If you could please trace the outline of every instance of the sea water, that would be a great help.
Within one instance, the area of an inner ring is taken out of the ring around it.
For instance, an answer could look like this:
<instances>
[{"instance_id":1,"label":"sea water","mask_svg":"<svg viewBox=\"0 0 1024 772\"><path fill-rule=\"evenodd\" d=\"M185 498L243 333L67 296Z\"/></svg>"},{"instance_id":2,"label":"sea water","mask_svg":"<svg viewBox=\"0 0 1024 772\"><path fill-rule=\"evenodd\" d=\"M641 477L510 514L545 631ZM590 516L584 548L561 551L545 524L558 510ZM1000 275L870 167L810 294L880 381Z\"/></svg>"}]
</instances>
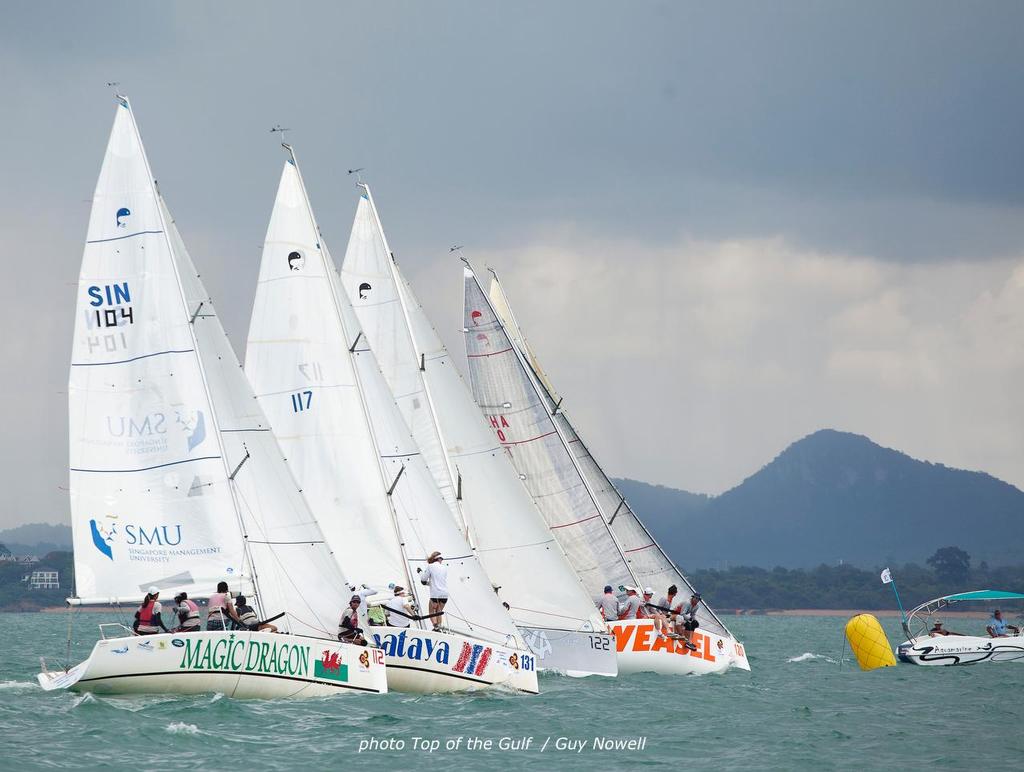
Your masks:
<instances>
[{"instance_id":1,"label":"sea water","mask_svg":"<svg viewBox=\"0 0 1024 772\"><path fill-rule=\"evenodd\" d=\"M34 682L41 654L52 667L65 659L68 616L60 613L0 614L0 764L4 769L49 767L172 768L217 766L260 769L328 768L389 769L446 767L458 763L460 770L490 770L532 767L570 769L658 766L695 769L884 769L1017 767L1024 752L1024 664L1006 663L951 668L902 665L864 674L843 647L843 617L726 617L726 622L746 645L752 670L696 678L653 675L576 679L542 673L539 697L495 691L453 696L353 695L302 701L238 701L218 695L196 696L98 697L86 694L42 692ZM76 613L71 658L76 663L89 654L103 615ZM893 645L900 640L898 622L888 618L882 622ZM971 619L956 628L977 626L980 633L985 622Z\"/></svg>"}]
</instances>

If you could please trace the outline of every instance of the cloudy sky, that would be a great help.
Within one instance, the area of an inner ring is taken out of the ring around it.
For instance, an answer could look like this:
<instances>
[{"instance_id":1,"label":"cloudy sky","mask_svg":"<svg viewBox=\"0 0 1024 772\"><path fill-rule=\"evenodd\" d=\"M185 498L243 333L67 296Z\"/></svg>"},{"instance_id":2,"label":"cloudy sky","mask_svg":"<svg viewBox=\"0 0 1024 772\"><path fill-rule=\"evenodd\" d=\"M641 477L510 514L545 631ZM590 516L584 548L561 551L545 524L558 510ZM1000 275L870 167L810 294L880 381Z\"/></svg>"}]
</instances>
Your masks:
<instances>
[{"instance_id":1,"label":"cloudy sky","mask_svg":"<svg viewBox=\"0 0 1024 772\"><path fill-rule=\"evenodd\" d=\"M365 165L396 254L453 350L460 350L461 274L447 247L459 242L476 264L499 270L519 318L589 443L613 474L715 494L736 485L796 439L824 426L853 431L921 458L990 473L1024 487L1024 106L1023 6L1018 3L878 3L474 2L19 3L6 5L0 32L0 98L5 154L0 181L0 239L7 269L2 418L6 442L0 526L68 519L66 387L76 282L91 196L114 111L109 80L131 95L155 172L238 351L243 349L261 245L283 157L270 127L289 126L325 236L341 256L356 200L348 168Z\"/></svg>"}]
</instances>

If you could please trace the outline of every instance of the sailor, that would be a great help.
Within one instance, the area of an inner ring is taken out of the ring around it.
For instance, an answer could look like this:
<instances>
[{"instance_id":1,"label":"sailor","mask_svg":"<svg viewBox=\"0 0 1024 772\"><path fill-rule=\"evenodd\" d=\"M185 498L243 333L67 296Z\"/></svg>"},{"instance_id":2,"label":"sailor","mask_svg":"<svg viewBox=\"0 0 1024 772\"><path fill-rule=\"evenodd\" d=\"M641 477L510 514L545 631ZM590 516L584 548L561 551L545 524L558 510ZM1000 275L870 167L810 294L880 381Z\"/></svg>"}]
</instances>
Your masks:
<instances>
[{"instance_id":1,"label":"sailor","mask_svg":"<svg viewBox=\"0 0 1024 772\"><path fill-rule=\"evenodd\" d=\"M349 606L343 610L339 624L338 639L343 642L364 646L368 643L362 634L363 630L359 625L359 617L358 610L363 599L359 594L353 594L350 600Z\"/></svg>"},{"instance_id":2,"label":"sailor","mask_svg":"<svg viewBox=\"0 0 1024 772\"><path fill-rule=\"evenodd\" d=\"M443 612L449 597L447 578L447 567L442 563L443 557L439 551L434 551L427 558L427 566L425 571L419 567L416 572L421 574L420 583L429 587L430 596L429 609L429 616L433 625L433 631L442 631Z\"/></svg>"},{"instance_id":3,"label":"sailor","mask_svg":"<svg viewBox=\"0 0 1024 772\"><path fill-rule=\"evenodd\" d=\"M990 637L1008 637L1007 630L1012 630L1015 635L1020 633L1018 626L1007 624L1003 619L1001 610L996 609L993 614L986 629Z\"/></svg>"},{"instance_id":4,"label":"sailor","mask_svg":"<svg viewBox=\"0 0 1024 772\"><path fill-rule=\"evenodd\" d=\"M619 619L620 603L614 593L611 585L604 586L604 594L598 605L600 609L602 616L605 621L613 621Z\"/></svg>"},{"instance_id":5,"label":"sailor","mask_svg":"<svg viewBox=\"0 0 1024 772\"><path fill-rule=\"evenodd\" d=\"M618 618L620 620L637 618L642 604L637 588L628 585L625 589L627 594L626 601L621 607Z\"/></svg>"},{"instance_id":6,"label":"sailor","mask_svg":"<svg viewBox=\"0 0 1024 772\"><path fill-rule=\"evenodd\" d=\"M652 607L652 613L659 636L664 637L667 631L672 632L676 615L681 612L682 599L677 600L678 588L673 584L668 589L666 595L661 597Z\"/></svg>"},{"instance_id":7,"label":"sailor","mask_svg":"<svg viewBox=\"0 0 1024 772\"><path fill-rule=\"evenodd\" d=\"M201 623L198 605L187 597L187 593L181 592L175 596L176 607L175 610L178 618L179 624L172 632L183 633L199 632L201 629Z\"/></svg>"},{"instance_id":8,"label":"sailor","mask_svg":"<svg viewBox=\"0 0 1024 772\"><path fill-rule=\"evenodd\" d=\"M169 632L163 622L161 614L162 606L158 601L159 591L157 587L151 586L134 618L133 631L138 635L149 635Z\"/></svg>"},{"instance_id":9,"label":"sailor","mask_svg":"<svg viewBox=\"0 0 1024 772\"><path fill-rule=\"evenodd\" d=\"M383 603L387 618L387 622L391 627L402 628L409 627L415 614L411 601L407 596L405 588L397 585L394 588L394 595Z\"/></svg>"},{"instance_id":10,"label":"sailor","mask_svg":"<svg viewBox=\"0 0 1024 772\"><path fill-rule=\"evenodd\" d=\"M368 586L364 583L358 588L354 585L349 585L349 589L356 595L360 596L360 605L358 609L359 624L364 627L368 625L369 621L369 610L367 602L367 598L376 594L377 590Z\"/></svg>"},{"instance_id":11,"label":"sailor","mask_svg":"<svg viewBox=\"0 0 1024 772\"><path fill-rule=\"evenodd\" d=\"M275 625L267 623L261 623L255 611L252 607L247 605L247 598L243 595L238 595L235 600L235 609L238 616L238 622L233 623L233 629L245 629L275 633L278 629Z\"/></svg>"},{"instance_id":12,"label":"sailor","mask_svg":"<svg viewBox=\"0 0 1024 772\"><path fill-rule=\"evenodd\" d=\"M676 632L684 639L686 647L691 650L696 650L697 647L692 643L691 638L693 631L697 629L699 625L697 618L697 612L701 597L699 593L692 593L689 604L683 607L681 613L677 616L676 625Z\"/></svg>"},{"instance_id":13,"label":"sailor","mask_svg":"<svg viewBox=\"0 0 1024 772\"><path fill-rule=\"evenodd\" d=\"M643 589L642 603L638 609L636 615L637 618L650 618L653 616L654 610L650 608L653 600L653 589L649 587Z\"/></svg>"},{"instance_id":14,"label":"sailor","mask_svg":"<svg viewBox=\"0 0 1024 772\"><path fill-rule=\"evenodd\" d=\"M217 584L217 592L210 596L208 602L207 631L219 631L226 630L229 620L240 622L237 613L231 601L227 582L222 581Z\"/></svg>"}]
</instances>

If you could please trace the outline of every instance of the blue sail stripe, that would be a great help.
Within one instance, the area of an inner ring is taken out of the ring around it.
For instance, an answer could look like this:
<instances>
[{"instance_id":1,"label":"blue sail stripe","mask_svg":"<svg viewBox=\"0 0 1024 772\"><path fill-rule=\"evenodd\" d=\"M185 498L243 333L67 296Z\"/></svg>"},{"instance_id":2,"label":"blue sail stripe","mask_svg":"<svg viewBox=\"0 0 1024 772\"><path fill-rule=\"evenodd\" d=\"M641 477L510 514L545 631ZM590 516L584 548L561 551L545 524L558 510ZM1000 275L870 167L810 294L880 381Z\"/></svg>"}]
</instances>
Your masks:
<instances>
[{"instance_id":1,"label":"blue sail stripe","mask_svg":"<svg viewBox=\"0 0 1024 772\"><path fill-rule=\"evenodd\" d=\"M130 473L146 471L165 467L206 460L217 460L222 457L218 455L214 456L199 457L191 459L186 459L148 467L133 469L100 469L70 468L71 472L96 473Z\"/></svg>"},{"instance_id":2,"label":"blue sail stripe","mask_svg":"<svg viewBox=\"0 0 1024 772\"><path fill-rule=\"evenodd\" d=\"M147 230L110 238L87 241L86 244L91 244L102 243L126 239L141 235L152 234L162 234L163 230Z\"/></svg>"},{"instance_id":3,"label":"blue sail stripe","mask_svg":"<svg viewBox=\"0 0 1024 772\"><path fill-rule=\"evenodd\" d=\"M181 354L194 352L194 349L187 349L183 350L167 350L138 356L127 359L107 362L81 363L72 362L71 367L84 367L112 365L128 363L151 357L159 356L167 354Z\"/></svg>"}]
</instances>

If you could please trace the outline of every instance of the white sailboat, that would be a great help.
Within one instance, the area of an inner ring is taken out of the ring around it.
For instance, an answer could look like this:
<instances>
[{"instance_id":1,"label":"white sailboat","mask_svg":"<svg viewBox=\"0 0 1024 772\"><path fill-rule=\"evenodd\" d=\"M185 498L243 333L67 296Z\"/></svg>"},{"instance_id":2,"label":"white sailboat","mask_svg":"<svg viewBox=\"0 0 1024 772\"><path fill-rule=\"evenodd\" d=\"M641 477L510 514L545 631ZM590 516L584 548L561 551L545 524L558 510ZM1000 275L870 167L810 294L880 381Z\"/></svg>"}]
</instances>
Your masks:
<instances>
[{"instance_id":1,"label":"white sailboat","mask_svg":"<svg viewBox=\"0 0 1024 772\"><path fill-rule=\"evenodd\" d=\"M63 672L44 668L37 678L42 688L112 693L218 693L241 698L309 697L348 692L387 692L383 652L339 643L336 637L338 615L345 604L344 579L277 446L153 179L128 99L121 96L94 197L80 275L69 389L70 483L77 597L71 604L137 604L152 585L166 598L185 590L193 600L210 596L222 579L243 592L262 619L282 615L277 625L288 634L234 631L136 636L120 625L101 625L101 636L87 660Z\"/></svg>"},{"instance_id":2,"label":"white sailboat","mask_svg":"<svg viewBox=\"0 0 1024 772\"><path fill-rule=\"evenodd\" d=\"M342 282L392 392L457 525L461 528L536 656L541 667L577 675L616 675L617 669L613 641L598 611L512 469L505 452L483 421L477 405L444 346L391 255L369 187L360 183L362 190L341 274Z\"/></svg>"},{"instance_id":3,"label":"white sailboat","mask_svg":"<svg viewBox=\"0 0 1024 772\"><path fill-rule=\"evenodd\" d=\"M651 587L661 594L674 583L684 598L694 589L638 519L585 446L563 410L561 398L557 396L526 343L495 277L489 299L468 264L465 271L465 339L473 391L499 441L508 451L523 482L591 594L598 597L605 585ZM620 672L705 673L736 667L749 670L745 650L708 606L701 604L698 616L700 626L690 639L697 649L689 651L682 642L657 636L653 620L639 619L608 622L616 637Z\"/></svg>"},{"instance_id":4,"label":"white sailboat","mask_svg":"<svg viewBox=\"0 0 1024 772\"><path fill-rule=\"evenodd\" d=\"M409 692L461 691L499 684L532 694L538 691L535 660L453 521L389 391L348 300L342 292L333 261L318 229L292 148L285 146L290 155L284 166L264 246L247 347L246 371L307 499L347 576L386 593L388 584L401 584L416 599L421 618L406 627L366 626L366 634L384 651L390 689ZM444 611L444 633L425 623L430 595L416 574L433 550L441 552L447 565L450 596Z\"/></svg>"}]
</instances>

